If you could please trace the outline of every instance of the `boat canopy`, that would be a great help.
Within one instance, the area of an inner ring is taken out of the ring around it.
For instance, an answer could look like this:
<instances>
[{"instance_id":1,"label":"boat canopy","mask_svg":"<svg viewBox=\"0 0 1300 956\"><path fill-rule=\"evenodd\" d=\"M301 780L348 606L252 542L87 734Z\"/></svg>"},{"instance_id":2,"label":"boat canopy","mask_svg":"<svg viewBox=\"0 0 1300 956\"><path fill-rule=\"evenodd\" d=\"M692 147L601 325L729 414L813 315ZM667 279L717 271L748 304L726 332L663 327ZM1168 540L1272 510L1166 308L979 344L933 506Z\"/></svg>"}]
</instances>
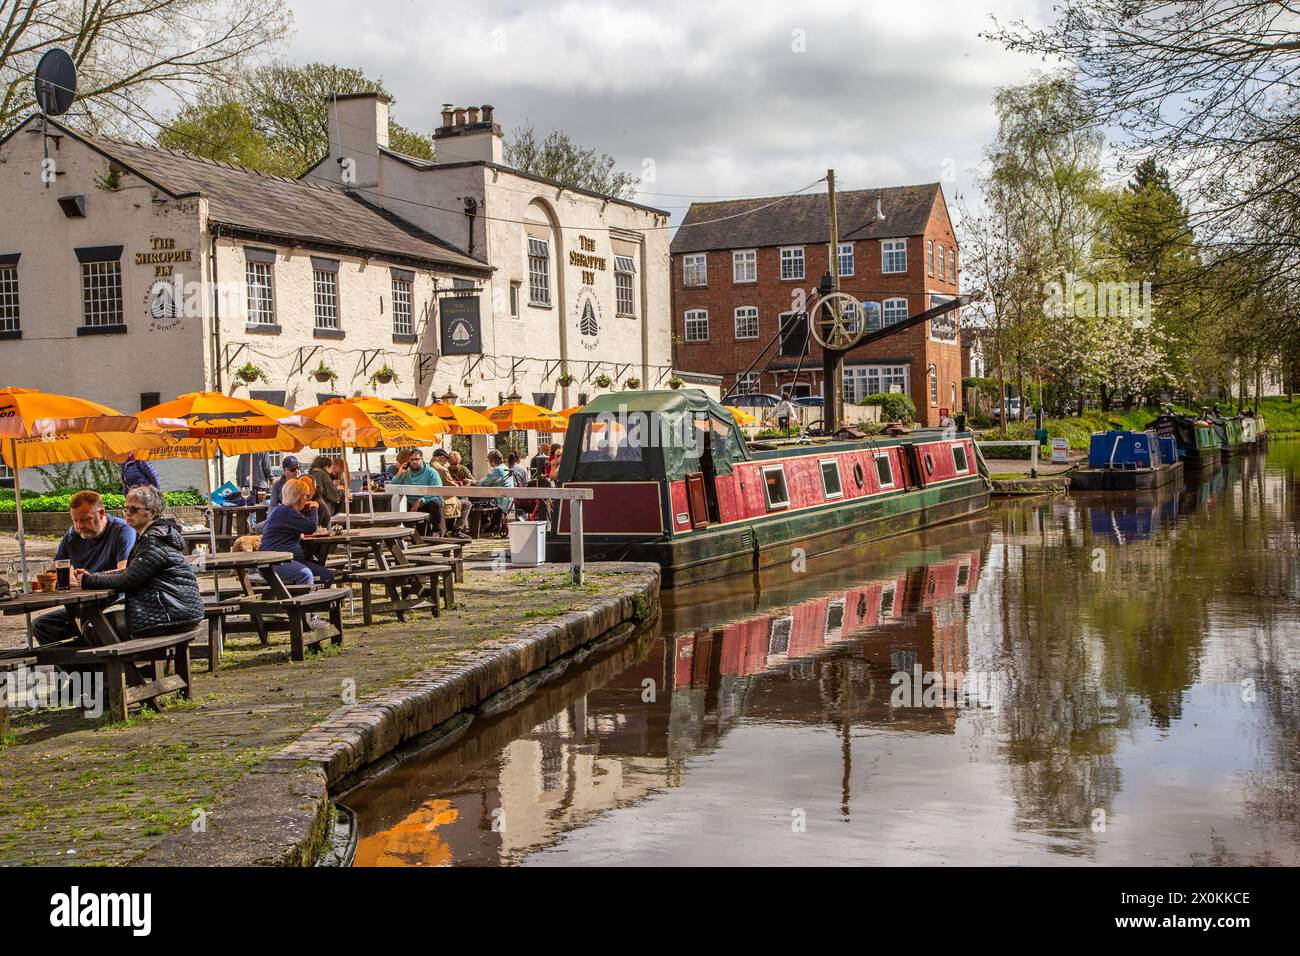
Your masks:
<instances>
[{"instance_id":1,"label":"boat canopy","mask_svg":"<svg viewBox=\"0 0 1300 956\"><path fill-rule=\"evenodd\" d=\"M733 463L750 460L749 449L731 413L699 389L615 392L600 396L570 416L558 481L588 481L682 480L687 474L702 471L701 458L710 450L715 471L721 475L731 474Z\"/></svg>"}]
</instances>

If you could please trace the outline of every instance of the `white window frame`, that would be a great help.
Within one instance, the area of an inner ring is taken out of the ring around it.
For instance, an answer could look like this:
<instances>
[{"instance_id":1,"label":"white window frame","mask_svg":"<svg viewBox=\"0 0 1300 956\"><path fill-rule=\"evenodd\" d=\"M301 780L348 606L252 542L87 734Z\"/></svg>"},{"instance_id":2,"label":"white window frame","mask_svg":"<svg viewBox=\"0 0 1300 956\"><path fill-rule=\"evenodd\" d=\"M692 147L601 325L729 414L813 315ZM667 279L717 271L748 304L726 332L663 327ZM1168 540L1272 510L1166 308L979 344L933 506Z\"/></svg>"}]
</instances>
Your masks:
<instances>
[{"instance_id":1,"label":"white window frame","mask_svg":"<svg viewBox=\"0 0 1300 956\"><path fill-rule=\"evenodd\" d=\"M338 331L341 327L341 316L338 273L336 271L313 268L313 299L314 329L319 330Z\"/></svg>"},{"instance_id":2,"label":"white window frame","mask_svg":"<svg viewBox=\"0 0 1300 956\"><path fill-rule=\"evenodd\" d=\"M949 258L949 270L948 281L955 284L957 281L957 248L955 247L950 251Z\"/></svg>"},{"instance_id":3,"label":"white window frame","mask_svg":"<svg viewBox=\"0 0 1300 956\"><path fill-rule=\"evenodd\" d=\"M756 394L760 391L761 377L761 372L745 372L737 375L735 390L735 394L742 395Z\"/></svg>"},{"instance_id":4,"label":"white window frame","mask_svg":"<svg viewBox=\"0 0 1300 956\"><path fill-rule=\"evenodd\" d=\"M414 314L413 310L414 296L414 282L394 275L391 279L391 289L393 324L393 335L414 335Z\"/></svg>"},{"instance_id":5,"label":"white window frame","mask_svg":"<svg viewBox=\"0 0 1300 956\"><path fill-rule=\"evenodd\" d=\"M955 444L950 447L952 452L954 467L957 473L963 474L969 472L969 461L964 444ZM958 452L962 453L960 463L958 461Z\"/></svg>"},{"instance_id":6,"label":"white window frame","mask_svg":"<svg viewBox=\"0 0 1300 956\"><path fill-rule=\"evenodd\" d=\"M732 252L733 266L733 284L751 284L757 282L757 254L755 249L737 250Z\"/></svg>"},{"instance_id":7,"label":"white window frame","mask_svg":"<svg viewBox=\"0 0 1300 956\"><path fill-rule=\"evenodd\" d=\"M699 253L697 254L684 254L683 259L683 286L689 288L698 288L707 287L708 281L707 253Z\"/></svg>"},{"instance_id":8,"label":"white window frame","mask_svg":"<svg viewBox=\"0 0 1300 956\"><path fill-rule=\"evenodd\" d=\"M529 305L547 308L551 307L550 258L550 240L527 235L527 243L529 283Z\"/></svg>"},{"instance_id":9,"label":"white window frame","mask_svg":"<svg viewBox=\"0 0 1300 956\"><path fill-rule=\"evenodd\" d=\"M790 247L781 247L779 252L780 262L780 280L785 281L801 281L805 278L806 272L804 246L792 246ZM798 263L798 274L794 273L794 263Z\"/></svg>"},{"instance_id":10,"label":"white window frame","mask_svg":"<svg viewBox=\"0 0 1300 956\"><path fill-rule=\"evenodd\" d=\"M18 271L16 263L11 265L0 265L0 332L16 333L21 331L21 307Z\"/></svg>"},{"instance_id":11,"label":"white window frame","mask_svg":"<svg viewBox=\"0 0 1300 956\"><path fill-rule=\"evenodd\" d=\"M877 484L881 489L897 487L893 473L891 456L887 453L878 453L873 456L876 469ZM881 480L879 463L882 459L887 462L890 478L888 482Z\"/></svg>"},{"instance_id":12,"label":"white window frame","mask_svg":"<svg viewBox=\"0 0 1300 956\"><path fill-rule=\"evenodd\" d=\"M618 316L635 318L636 314L634 279L636 271L635 260L629 256L615 256L615 274L616 312Z\"/></svg>"},{"instance_id":13,"label":"white window frame","mask_svg":"<svg viewBox=\"0 0 1300 956\"><path fill-rule=\"evenodd\" d=\"M124 324L122 276L120 259L81 262L82 290L82 327L106 327Z\"/></svg>"},{"instance_id":14,"label":"white window frame","mask_svg":"<svg viewBox=\"0 0 1300 956\"><path fill-rule=\"evenodd\" d=\"M838 459L831 458L827 459L819 459L819 468L821 475L825 500L830 500L843 497L842 481L839 474ZM826 475L826 469L829 465L834 470L836 490L832 492L827 484Z\"/></svg>"},{"instance_id":15,"label":"white window frame","mask_svg":"<svg viewBox=\"0 0 1300 956\"><path fill-rule=\"evenodd\" d=\"M751 340L759 338L759 313L757 307L749 306L741 306L734 309L734 337L738 340ZM741 324L742 320L742 313L747 313L743 317L746 321L753 320L752 333L742 334Z\"/></svg>"},{"instance_id":16,"label":"white window frame","mask_svg":"<svg viewBox=\"0 0 1300 956\"><path fill-rule=\"evenodd\" d=\"M709 322L707 309L690 309L685 312L684 321L684 337L686 342L700 342L709 340ZM697 330L696 334L692 334L692 326L694 322ZM697 333L702 323L703 335Z\"/></svg>"},{"instance_id":17,"label":"white window frame","mask_svg":"<svg viewBox=\"0 0 1300 956\"><path fill-rule=\"evenodd\" d=\"M945 248L941 243L937 247L937 274L941 281L948 281L947 278L945 260Z\"/></svg>"},{"instance_id":18,"label":"white window frame","mask_svg":"<svg viewBox=\"0 0 1300 956\"><path fill-rule=\"evenodd\" d=\"M246 259L246 301L248 312L247 320L249 324L264 326L272 326L276 325L275 314L274 263Z\"/></svg>"},{"instance_id":19,"label":"white window frame","mask_svg":"<svg viewBox=\"0 0 1300 956\"><path fill-rule=\"evenodd\" d=\"M768 511L788 509L790 505L789 490L783 464L775 464L762 466L763 482L766 503ZM773 502L771 496L771 486L768 481L768 475L773 473L779 474L781 489L785 500L778 502Z\"/></svg>"},{"instance_id":20,"label":"white window frame","mask_svg":"<svg viewBox=\"0 0 1300 956\"><path fill-rule=\"evenodd\" d=\"M910 316L909 305L907 297L892 297L882 301L881 314L882 328L891 326L907 320ZM891 320L890 316L891 312L898 313L898 303L902 303L902 316L895 315ZM894 308L890 309L892 304Z\"/></svg>"},{"instance_id":21,"label":"white window frame","mask_svg":"<svg viewBox=\"0 0 1300 956\"><path fill-rule=\"evenodd\" d=\"M855 272L855 257L854 244L851 242L843 242L838 244L839 271L840 277L852 277Z\"/></svg>"},{"instance_id":22,"label":"white window frame","mask_svg":"<svg viewBox=\"0 0 1300 956\"><path fill-rule=\"evenodd\" d=\"M935 273L935 244L933 240L927 240L926 255L926 260L927 276L933 277Z\"/></svg>"},{"instance_id":23,"label":"white window frame","mask_svg":"<svg viewBox=\"0 0 1300 956\"><path fill-rule=\"evenodd\" d=\"M882 239L881 244L881 274L905 274L907 270L907 239ZM891 259L901 254L901 268L890 268Z\"/></svg>"},{"instance_id":24,"label":"white window frame","mask_svg":"<svg viewBox=\"0 0 1300 956\"><path fill-rule=\"evenodd\" d=\"M510 314L511 318L517 319L521 318L520 303L520 297L522 282L519 280L512 280L509 285L509 300Z\"/></svg>"}]
</instances>

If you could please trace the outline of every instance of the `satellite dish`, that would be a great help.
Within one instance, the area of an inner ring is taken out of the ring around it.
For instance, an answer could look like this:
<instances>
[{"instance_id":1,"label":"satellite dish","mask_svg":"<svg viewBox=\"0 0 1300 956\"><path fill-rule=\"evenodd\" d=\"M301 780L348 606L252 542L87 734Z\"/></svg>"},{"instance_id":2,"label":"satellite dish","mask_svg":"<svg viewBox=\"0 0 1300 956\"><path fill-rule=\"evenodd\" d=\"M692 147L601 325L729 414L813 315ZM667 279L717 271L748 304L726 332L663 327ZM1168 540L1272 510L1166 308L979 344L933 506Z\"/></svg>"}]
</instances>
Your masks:
<instances>
[{"instance_id":1,"label":"satellite dish","mask_svg":"<svg viewBox=\"0 0 1300 956\"><path fill-rule=\"evenodd\" d=\"M48 115L58 116L67 112L75 98L77 78L75 65L69 54L61 48L53 48L44 54L38 64L35 75L35 93L37 102L42 112Z\"/></svg>"}]
</instances>

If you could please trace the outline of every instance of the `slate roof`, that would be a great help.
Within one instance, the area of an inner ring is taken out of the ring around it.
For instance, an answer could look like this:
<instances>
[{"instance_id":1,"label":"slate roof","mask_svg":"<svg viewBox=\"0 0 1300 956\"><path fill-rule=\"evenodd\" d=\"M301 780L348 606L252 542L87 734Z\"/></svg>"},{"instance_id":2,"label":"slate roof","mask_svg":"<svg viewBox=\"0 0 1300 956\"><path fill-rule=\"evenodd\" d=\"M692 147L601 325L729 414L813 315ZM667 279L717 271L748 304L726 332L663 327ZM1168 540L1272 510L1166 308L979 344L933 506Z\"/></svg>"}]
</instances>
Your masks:
<instances>
[{"instance_id":1,"label":"slate roof","mask_svg":"<svg viewBox=\"0 0 1300 956\"><path fill-rule=\"evenodd\" d=\"M354 249L449 268L483 273L491 268L483 261L469 257L441 239L360 198L346 192L147 145L87 134L51 123L174 196L201 194L208 202L209 220L237 232L341 249Z\"/></svg>"},{"instance_id":2,"label":"slate roof","mask_svg":"<svg viewBox=\"0 0 1300 956\"><path fill-rule=\"evenodd\" d=\"M692 204L670 244L672 254L716 250L756 248L768 246L826 243L829 236L829 213L825 192L781 197L767 197ZM836 200L840 240L894 238L923 235L938 193L942 202L939 183L839 192ZM878 197L886 218L881 222L874 221Z\"/></svg>"}]
</instances>

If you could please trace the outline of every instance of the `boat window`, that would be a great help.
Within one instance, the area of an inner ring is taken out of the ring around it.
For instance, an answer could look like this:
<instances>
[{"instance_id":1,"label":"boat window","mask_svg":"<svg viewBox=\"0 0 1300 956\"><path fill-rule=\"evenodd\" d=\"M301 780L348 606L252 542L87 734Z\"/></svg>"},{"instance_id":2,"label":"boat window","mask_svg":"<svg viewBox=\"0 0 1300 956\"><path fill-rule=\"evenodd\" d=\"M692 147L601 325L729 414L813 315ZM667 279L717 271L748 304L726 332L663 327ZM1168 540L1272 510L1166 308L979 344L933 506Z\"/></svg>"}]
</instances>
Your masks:
<instances>
[{"instance_id":1,"label":"boat window","mask_svg":"<svg viewBox=\"0 0 1300 956\"><path fill-rule=\"evenodd\" d=\"M835 458L819 461L822 476L825 498L829 499L842 497L842 490L838 468L838 462Z\"/></svg>"},{"instance_id":2,"label":"boat window","mask_svg":"<svg viewBox=\"0 0 1300 956\"><path fill-rule=\"evenodd\" d=\"M853 468L853 474L855 483L857 488L860 489L864 486L864 472L860 462L855 462Z\"/></svg>"},{"instance_id":3,"label":"boat window","mask_svg":"<svg viewBox=\"0 0 1300 956\"><path fill-rule=\"evenodd\" d=\"M881 618L886 618L893 617L894 613L895 595L895 587L890 587L882 592L881 598L880 613Z\"/></svg>"},{"instance_id":4,"label":"boat window","mask_svg":"<svg viewBox=\"0 0 1300 956\"><path fill-rule=\"evenodd\" d=\"M924 466L927 476L931 476L933 472L933 463L931 455L927 452L924 457Z\"/></svg>"},{"instance_id":5,"label":"boat window","mask_svg":"<svg viewBox=\"0 0 1300 956\"><path fill-rule=\"evenodd\" d=\"M893 486L892 466L890 458L887 454L882 454L875 457L875 461L877 469L879 482L882 487L888 487Z\"/></svg>"},{"instance_id":6,"label":"boat window","mask_svg":"<svg viewBox=\"0 0 1300 956\"><path fill-rule=\"evenodd\" d=\"M953 445L952 451L955 469L959 472L966 472L968 469L968 462L966 452L964 445Z\"/></svg>"},{"instance_id":7,"label":"boat window","mask_svg":"<svg viewBox=\"0 0 1300 956\"><path fill-rule=\"evenodd\" d=\"M626 427L617 420L599 416L588 421L584 427L581 440L579 462L603 462L607 461L642 462L642 446L646 443L639 437L639 429ZM629 429L632 433L629 441Z\"/></svg>"},{"instance_id":8,"label":"boat window","mask_svg":"<svg viewBox=\"0 0 1300 956\"><path fill-rule=\"evenodd\" d=\"M788 507L789 500L783 465L764 466L763 470L768 510Z\"/></svg>"},{"instance_id":9,"label":"boat window","mask_svg":"<svg viewBox=\"0 0 1300 956\"><path fill-rule=\"evenodd\" d=\"M774 656L780 656L788 653L793 623L793 616L773 619L770 624L769 631L769 641L768 654Z\"/></svg>"}]
</instances>

